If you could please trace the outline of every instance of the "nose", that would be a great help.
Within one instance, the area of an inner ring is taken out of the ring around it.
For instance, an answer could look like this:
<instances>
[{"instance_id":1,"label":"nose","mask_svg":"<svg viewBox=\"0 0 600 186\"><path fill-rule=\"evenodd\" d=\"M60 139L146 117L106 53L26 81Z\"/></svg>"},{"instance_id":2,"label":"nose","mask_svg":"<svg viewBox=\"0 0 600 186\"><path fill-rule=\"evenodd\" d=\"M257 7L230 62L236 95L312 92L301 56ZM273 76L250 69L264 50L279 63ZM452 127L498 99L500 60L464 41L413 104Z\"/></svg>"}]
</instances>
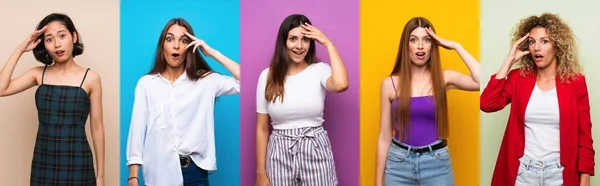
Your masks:
<instances>
[{"instance_id":1,"label":"nose","mask_svg":"<svg viewBox=\"0 0 600 186\"><path fill-rule=\"evenodd\" d=\"M419 49L423 49L424 48L423 45L423 41L418 41L417 48Z\"/></svg>"},{"instance_id":2,"label":"nose","mask_svg":"<svg viewBox=\"0 0 600 186\"><path fill-rule=\"evenodd\" d=\"M541 49L541 43L540 42L536 42L534 45L534 50L536 51L540 51Z\"/></svg>"},{"instance_id":3,"label":"nose","mask_svg":"<svg viewBox=\"0 0 600 186\"><path fill-rule=\"evenodd\" d=\"M58 42L60 41L55 38L54 39L54 47L56 48L60 48L61 46L61 42Z\"/></svg>"},{"instance_id":4,"label":"nose","mask_svg":"<svg viewBox=\"0 0 600 186\"><path fill-rule=\"evenodd\" d=\"M180 48L180 43L178 42L174 42L173 47L176 51L177 50Z\"/></svg>"},{"instance_id":5,"label":"nose","mask_svg":"<svg viewBox=\"0 0 600 186\"><path fill-rule=\"evenodd\" d=\"M303 45L303 43L301 41L297 40L294 44L294 48L298 49L302 49Z\"/></svg>"}]
</instances>

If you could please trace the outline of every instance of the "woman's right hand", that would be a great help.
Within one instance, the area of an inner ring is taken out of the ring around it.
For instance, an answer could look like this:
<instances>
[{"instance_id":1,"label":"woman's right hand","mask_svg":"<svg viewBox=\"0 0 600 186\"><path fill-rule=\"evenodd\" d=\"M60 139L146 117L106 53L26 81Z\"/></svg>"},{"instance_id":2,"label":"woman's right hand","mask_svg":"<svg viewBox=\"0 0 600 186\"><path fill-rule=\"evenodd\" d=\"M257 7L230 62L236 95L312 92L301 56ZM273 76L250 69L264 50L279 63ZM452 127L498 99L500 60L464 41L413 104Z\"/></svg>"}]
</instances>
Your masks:
<instances>
[{"instance_id":1,"label":"woman's right hand","mask_svg":"<svg viewBox=\"0 0 600 186\"><path fill-rule=\"evenodd\" d=\"M24 53L33 50L41 41L42 40L37 38L44 33L46 31L47 27L48 26L45 26L39 30L35 31L31 34L23 41L19 47L19 50Z\"/></svg>"},{"instance_id":2,"label":"woman's right hand","mask_svg":"<svg viewBox=\"0 0 600 186\"><path fill-rule=\"evenodd\" d=\"M530 54L530 52L528 51L523 51L519 50L519 49L526 40L527 42L528 36L529 38L529 33L527 33L527 34L518 40L513 44L511 49L505 61L506 62L510 62L511 66L516 62L520 60L523 56Z\"/></svg>"},{"instance_id":3,"label":"woman's right hand","mask_svg":"<svg viewBox=\"0 0 600 186\"><path fill-rule=\"evenodd\" d=\"M256 186L270 186L270 182L266 174L259 174L261 173L257 174L257 177Z\"/></svg>"}]
</instances>

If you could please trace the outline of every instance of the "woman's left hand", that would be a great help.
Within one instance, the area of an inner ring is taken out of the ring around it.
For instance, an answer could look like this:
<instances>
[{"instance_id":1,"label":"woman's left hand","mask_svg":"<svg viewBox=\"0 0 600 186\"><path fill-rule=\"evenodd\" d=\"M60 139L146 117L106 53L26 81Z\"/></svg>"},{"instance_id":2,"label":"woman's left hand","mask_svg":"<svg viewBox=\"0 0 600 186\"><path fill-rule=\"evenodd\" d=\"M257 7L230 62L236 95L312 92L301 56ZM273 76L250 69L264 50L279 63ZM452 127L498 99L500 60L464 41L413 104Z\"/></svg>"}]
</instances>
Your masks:
<instances>
[{"instance_id":1,"label":"woman's left hand","mask_svg":"<svg viewBox=\"0 0 600 186\"><path fill-rule=\"evenodd\" d=\"M304 29L302 32L302 34L308 38L313 39L320 43L321 45L326 46L330 45L331 44L331 40L321 31L315 27L307 23L305 23L300 26Z\"/></svg>"},{"instance_id":2,"label":"woman's left hand","mask_svg":"<svg viewBox=\"0 0 600 186\"><path fill-rule=\"evenodd\" d=\"M193 41L184 48L187 49L192 46L194 46L192 52L194 53L198 48L199 47L204 54L205 55L209 57L214 58L215 54L219 52L215 50L208 45L202 40L198 39L189 33L187 32L183 32Z\"/></svg>"},{"instance_id":3,"label":"woman's left hand","mask_svg":"<svg viewBox=\"0 0 600 186\"><path fill-rule=\"evenodd\" d=\"M441 38L435 34L431 28L429 26L427 29L426 27L426 32L441 46L447 49L456 49L459 45L459 43Z\"/></svg>"}]
</instances>

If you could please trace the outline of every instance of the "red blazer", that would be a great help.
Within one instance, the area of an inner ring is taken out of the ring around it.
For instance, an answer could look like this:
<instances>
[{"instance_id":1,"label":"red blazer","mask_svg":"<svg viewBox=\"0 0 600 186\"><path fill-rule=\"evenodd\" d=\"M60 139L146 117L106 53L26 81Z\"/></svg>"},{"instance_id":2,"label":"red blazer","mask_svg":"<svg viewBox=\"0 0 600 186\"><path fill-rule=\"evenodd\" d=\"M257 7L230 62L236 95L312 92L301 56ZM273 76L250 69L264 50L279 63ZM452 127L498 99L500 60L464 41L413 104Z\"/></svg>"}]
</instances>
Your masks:
<instances>
[{"instance_id":1,"label":"red blazer","mask_svg":"<svg viewBox=\"0 0 600 186\"><path fill-rule=\"evenodd\" d=\"M498 156L492 180L491 186L504 186L515 185L519 164L519 158L524 155L525 141L525 130L524 119L525 111L536 82L536 71L523 77L519 69L511 70L506 79L496 79L494 73L480 97L480 109L485 112L495 112L503 109L506 105L511 104L510 113L507 125ZM580 181L580 173L594 174L594 150L592 144L591 124L589 100L585 76L580 75L568 82L561 82L557 76L556 85L560 115L559 119L560 141L560 162L564 168L563 175L564 186L578 186Z\"/></svg>"}]
</instances>

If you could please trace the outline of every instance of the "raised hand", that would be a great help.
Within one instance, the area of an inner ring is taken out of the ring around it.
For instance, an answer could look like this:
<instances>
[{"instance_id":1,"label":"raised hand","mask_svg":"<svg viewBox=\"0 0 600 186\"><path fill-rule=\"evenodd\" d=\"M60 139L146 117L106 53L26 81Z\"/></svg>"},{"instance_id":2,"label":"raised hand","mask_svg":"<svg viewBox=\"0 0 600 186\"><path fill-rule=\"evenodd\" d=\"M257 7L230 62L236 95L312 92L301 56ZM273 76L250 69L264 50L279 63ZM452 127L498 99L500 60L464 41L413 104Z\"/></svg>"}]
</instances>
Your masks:
<instances>
[{"instance_id":1,"label":"raised hand","mask_svg":"<svg viewBox=\"0 0 600 186\"><path fill-rule=\"evenodd\" d=\"M35 31L31 34L23 41L19 47L19 50L24 53L33 50L41 41L42 40L37 38L44 33L46 31L47 27L48 26L44 26L44 27L36 31Z\"/></svg>"},{"instance_id":2,"label":"raised hand","mask_svg":"<svg viewBox=\"0 0 600 186\"><path fill-rule=\"evenodd\" d=\"M457 48L459 44L459 43L452 41L444 39L436 35L433 30L429 27L424 29L426 30L426 32L441 46L446 49L450 49L453 50Z\"/></svg>"},{"instance_id":3,"label":"raised hand","mask_svg":"<svg viewBox=\"0 0 600 186\"><path fill-rule=\"evenodd\" d=\"M185 49L187 49L192 46L194 46L192 52L194 53L199 47L201 50L204 54L205 55L209 57L214 58L216 53L219 53L208 45L202 40L198 39L194 36L187 32L185 32L185 36L186 34L190 39L194 40L192 42L185 47Z\"/></svg>"},{"instance_id":4,"label":"raised hand","mask_svg":"<svg viewBox=\"0 0 600 186\"><path fill-rule=\"evenodd\" d=\"M525 44L525 42L529 36L529 33L527 33L527 34L518 40L513 44L511 49L508 55L506 60L509 61L511 61L511 64L513 64L517 61L518 61L524 56L530 54L530 52L528 51L523 51L519 50L519 49L524 42Z\"/></svg>"},{"instance_id":5,"label":"raised hand","mask_svg":"<svg viewBox=\"0 0 600 186\"><path fill-rule=\"evenodd\" d=\"M302 34L308 38L313 39L320 43L321 45L328 46L330 43L331 45L331 40L321 31L317 28L307 23L305 23L300 26L304 29L302 32Z\"/></svg>"}]
</instances>

